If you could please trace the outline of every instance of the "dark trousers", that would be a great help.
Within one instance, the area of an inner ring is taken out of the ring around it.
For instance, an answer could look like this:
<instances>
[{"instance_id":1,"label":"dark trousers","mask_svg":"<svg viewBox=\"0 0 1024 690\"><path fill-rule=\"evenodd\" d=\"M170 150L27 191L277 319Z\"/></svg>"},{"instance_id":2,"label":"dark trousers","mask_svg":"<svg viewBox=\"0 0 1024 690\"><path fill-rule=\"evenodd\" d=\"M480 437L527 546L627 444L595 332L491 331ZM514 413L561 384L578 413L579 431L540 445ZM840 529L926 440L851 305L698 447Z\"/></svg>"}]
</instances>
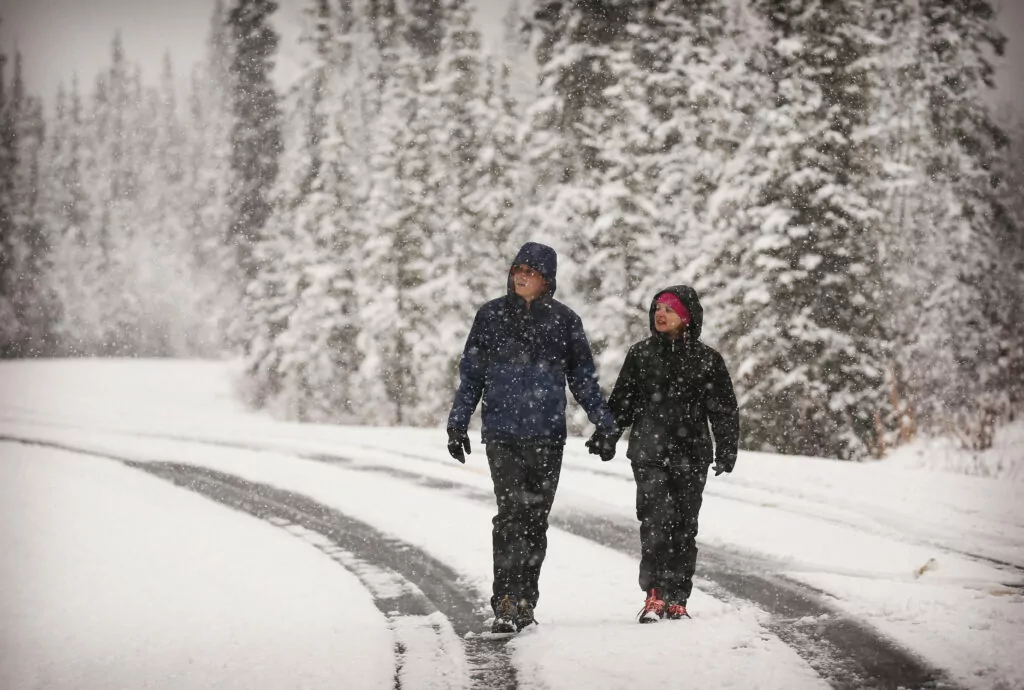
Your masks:
<instances>
[{"instance_id":1,"label":"dark trousers","mask_svg":"<svg viewBox=\"0 0 1024 690\"><path fill-rule=\"evenodd\" d=\"M696 537L698 529L698 516L702 501L702 494L707 478L707 467L671 466L647 466L633 465L633 471L637 487L637 516L641 524L641 559L638 585L645 591L661 586L664 601L686 603L691 593L697 555Z\"/></svg>"},{"instance_id":2,"label":"dark trousers","mask_svg":"<svg viewBox=\"0 0 1024 690\"><path fill-rule=\"evenodd\" d=\"M488 444L486 449L497 505L497 513L493 519L493 584L492 609L505 594L528 602L535 607L539 596L538 581L542 564L546 555L548 518L553 502L560 474L563 445L524 445Z\"/></svg>"}]
</instances>

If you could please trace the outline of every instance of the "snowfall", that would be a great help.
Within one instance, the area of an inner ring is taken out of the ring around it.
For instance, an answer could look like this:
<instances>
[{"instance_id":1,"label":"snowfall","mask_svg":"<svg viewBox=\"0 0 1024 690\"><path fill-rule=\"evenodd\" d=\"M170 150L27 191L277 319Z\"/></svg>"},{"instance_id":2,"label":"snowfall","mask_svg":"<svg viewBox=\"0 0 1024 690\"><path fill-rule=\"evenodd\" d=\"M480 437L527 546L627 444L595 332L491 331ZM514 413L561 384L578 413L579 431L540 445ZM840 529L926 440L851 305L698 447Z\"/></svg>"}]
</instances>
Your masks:
<instances>
[{"instance_id":1,"label":"snowfall","mask_svg":"<svg viewBox=\"0 0 1024 690\"><path fill-rule=\"evenodd\" d=\"M692 619L640 626L634 620L644 598L637 584L638 538L633 481L623 443L608 464L587 454L582 438L570 438L554 509L535 628L506 641L488 636L493 500L484 451L476 442L465 466L449 458L442 429L348 427L278 422L239 403L233 364L201 361L67 360L0 363L0 688L402 688L808 688L916 685L957 688L1024 688L1024 427L1006 427L987 456L971 459L944 445L909 445L887 460L862 464L741 451L734 474L709 478L700 519L698 575L690 606Z\"/></svg>"}]
</instances>

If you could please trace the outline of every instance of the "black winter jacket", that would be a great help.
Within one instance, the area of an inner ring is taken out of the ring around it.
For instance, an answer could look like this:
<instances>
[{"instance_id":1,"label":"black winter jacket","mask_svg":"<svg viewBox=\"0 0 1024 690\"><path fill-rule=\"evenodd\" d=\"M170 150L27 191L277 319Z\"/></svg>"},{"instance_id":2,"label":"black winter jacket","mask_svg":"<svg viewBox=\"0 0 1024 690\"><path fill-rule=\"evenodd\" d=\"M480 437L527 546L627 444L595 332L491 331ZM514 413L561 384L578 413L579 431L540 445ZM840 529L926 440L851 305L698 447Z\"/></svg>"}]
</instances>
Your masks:
<instances>
[{"instance_id":1,"label":"black winter jacket","mask_svg":"<svg viewBox=\"0 0 1024 690\"><path fill-rule=\"evenodd\" d=\"M700 341L703 311L695 291L687 286L676 286L658 292L652 301L650 311L651 337L633 345L628 352L609 401L619 429L632 426L627 455L635 465L709 465L715 458L730 471L735 464L738 450L739 426L738 406L729 373L720 354ZM690 312L691 322L685 339L673 340L657 332L654 325L654 310L658 297L667 291L680 299ZM714 435L714 451L708 423Z\"/></svg>"},{"instance_id":2,"label":"black winter jacket","mask_svg":"<svg viewBox=\"0 0 1024 690\"><path fill-rule=\"evenodd\" d=\"M482 397L482 443L564 443L566 436L566 383L593 423L606 433L615 433L614 420L602 397L590 347L578 315L565 305L555 300L557 256L552 248L536 243L528 243L521 248L512 265L527 264L542 274L548 283L549 291L527 308L525 301L515 294L510 273L507 294L484 304L478 312L468 337L460 363L460 383L448 420L448 429L465 431L475 407Z\"/></svg>"}]
</instances>

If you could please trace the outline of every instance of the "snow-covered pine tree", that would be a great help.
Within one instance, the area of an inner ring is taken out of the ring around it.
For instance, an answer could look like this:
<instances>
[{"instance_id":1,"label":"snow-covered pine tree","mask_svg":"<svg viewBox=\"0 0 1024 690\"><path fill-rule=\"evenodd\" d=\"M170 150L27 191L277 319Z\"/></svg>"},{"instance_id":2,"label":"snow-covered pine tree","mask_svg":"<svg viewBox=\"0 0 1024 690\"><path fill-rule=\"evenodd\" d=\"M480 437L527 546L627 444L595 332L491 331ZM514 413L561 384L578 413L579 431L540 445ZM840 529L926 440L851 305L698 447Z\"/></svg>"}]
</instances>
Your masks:
<instances>
[{"instance_id":1,"label":"snow-covered pine tree","mask_svg":"<svg viewBox=\"0 0 1024 690\"><path fill-rule=\"evenodd\" d=\"M726 11L739 12L738 4L712 0L693 2L662 0L643 5L634 20L631 50L615 63L622 110L611 142L620 142L615 152L609 151L610 186L604 198L616 198L621 214L616 223L625 229L612 247L634 244L622 258L632 281L625 292L630 296L620 311L633 329L633 337L646 334L646 310L652 291L669 283L694 282L711 301L724 282L714 269L715 260L734 231L738 205L728 172L750 169L736 160L749 131L758 94L752 91L747 61L758 44L756 36Z\"/></svg>"},{"instance_id":2,"label":"snow-covered pine tree","mask_svg":"<svg viewBox=\"0 0 1024 690\"><path fill-rule=\"evenodd\" d=\"M396 56L395 47L400 38L401 27L396 0L367 0L362 12L356 11L356 18L365 18L365 28L368 35L367 46L371 51L360 56L365 62L367 84L376 88L370 90L366 99L367 114L371 117L382 108L383 90L394 69Z\"/></svg>"},{"instance_id":3,"label":"snow-covered pine tree","mask_svg":"<svg viewBox=\"0 0 1024 690\"><path fill-rule=\"evenodd\" d=\"M504 65L505 75L504 80L508 85L510 104L514 105L516 114L522 117L526 107L536 99L537 77L537 66L530 52L530 39L531 33L526 27L524 12L529 10L530 0L511 0L502 19L502 37L499 49L488 51L498 64Z\"/></svg>"},{"instance_id":4,"label":"snow-covered pine tree","mask_svg":"<svg viewBox=\"0 0 1024 690\"><path fill-rule=\"evenodd\" d=\"M20 244L14 220L15 212L14 181L18 158L16 117L17 111L14 90L6 85L6 67L9 57L0 51L0 325L0 357L15 357L24 336L15 298L15 288L19 267Z\"/></svg>"},{"instance_id":5,"label":"snow-covered pine tree","mask_svg":"<svg viewBox=\"0 0 1024 690\"><path fill-rule=\"evenodd\" d=\"M926 160L934 210L923 249L935 249L936 271L923 295L922 310L930 324L930 348L941 353L945 365L916 372L915 383L921 386L926 421L934 427L954 428L975 449L989 446L995 424L1009 415L1008 368L1012 355L1019 353L1021 343L1014 341L1010 323L1012 297L1005 292L1009 281L1001 266L998 238L1008 220L992 170L994 158L1005 141L988 108L983 92L992 86L993 69L988 55L1002 52L1004 40L995 25L995 11L988 0L961 3L921 0L916 18L923 23L922 70L928 109L927 129L932 139Z\"/></svg>"},{"instance_id":6,"label":"snow-covered pine tree","mask_svg":"<svg viewBox=\"0 0 1024 690\"><path fill-rule=\"evenodd\" d=\"M40 204L41 160L45 125L39 100L27 93L23 79L21 53L15 52L11 88L6 90L0 78L0 161L6 169L0 175L0 324L0 358L41 356L53 350L54 300L44 276L49 258L49 243L44 231ZM0 74L3 70L3 60L0 56Z\"/></svg>"},{"instance_id":7,"label":"snow-covered pine tree","mask_svg":"<svg viewBox=\"0 0 1024 690\"><path fill-rule=\"evenodd\" d=\"M425 409L436 394L419 381L435 348L425 339L439 311L443 311L444 297L442 290L443 260L440 251L443 227L439 194L445 172L440 165L436 137L440 130L440 101L435 82L428 77L432 67L406 46L401 46L394 74L388 83L381 121L381 143L390 149L388 157L387 214L373 216L381 219L376 228L390 238L391 248L387 255L385 272L394 291L394 302L386 307L395 319L375 325L388 330L384 337L394 341L390 359L385 359L382 374L395 408L397 422L403 424L423 424L427 417Z\"/></svg>"},{"instance_id":8,"label":"snow-covered pine tree","mask_svg":"<svg viewBox=\"0 0 1024 690\"><path fill-rule=\"evenodd\" d=\"M197 253L191 226L193 211L188 171L189 155L187 137L177 99L177 80L169 52L164 59L159 88L146 91L155 128L154 136L149 143L150 156L146 159L145 198L144 214L149 217L150 237L148 244L152 255L152 270L146 277L153 290L144 290L149 307L148 320L165 331L165 349L175 356L187 356L212 351L209 335L204 332L208 323L205 283L208 278L196 260Z\"/></svg>"},{"instance_id":9,"label":"snow-covered pine tree","mask_svg":"<svg viewBox=\"0 0 1024 690\"><path fill-rule=\"evenodd\" d=\"M383 372L394 360L394 351L397 344L393 333L397 316L393 272L393 239L381 230L390 220L394 200L393 169L391 163L392 150L385 130L397 125L389 124L395 107L390 104L397 90L391 83L399 56L401 43L401 25L394 0L367 0L362 6L354 5L354 21L350 43L353 49L352 69L346 91L354 100L349 122L360 128L353 139L360 142L356 150L361 170L358 177L359 221L356 231L361 246L359 262L354 266L356 301L359 306L359 328L356 340L359 366L353 383L359 390L359 419L370 424L393 424L397 416L391 388Z\"/></svg>"},{"instance_id":10,"label":"snow-covered pine tree","mask_svg":"<svg viewBox=\"0 0 1024 690\"><path fill-rule=\"evenodd\" d=\"M280 105L271 76L279 38L269 21L278 4L272 0L236 0L228 12L227 22L231 29L231 58L230 69L234 120L231 132L231 154L232 184L229 194L231 213L229 235L238 252L238 260L246 279L252 279L262 268L252 258L253 248L272 209L270 195L277 176L282 145Z\"/></svg>"},{"instance_id":11,"label":"snow-covered pine tree","mask_svg":"<svg viewBox=\"0 0 1024 690\"><path fill-rule=\"evenodd\" d=\"M204 59L193 68L189 101L188 154L186 169L188 196L191 213L188 225L193 263L196 273L195 290L206 307L202 312L205 317L205 338L195 346L203 352L212 354L223 350L235 310L240 302L243 286L236 252L230 243L231 208L228 201L232 177L231 165L232 93L230 67L231 36L223 0L216 0L210 20Z\"/></svg>"},{"instance_id":12,"label":"snow-covered pine tree","mask_svg":"<svg viewBox=\"0 0 1024 690\"><path fill-rule=\"evenodd\" d=\"M90 131L85 179L97 213L90 217L86 243L94 254L91 266L96 272L87 300L93 306L89 311L96 345L91 353L106 356L125 356L135 353L139 308L134 287L129 277L134 263L131 252L138 229L134 226L135 207L138 197L138 174L131 126L139 119L134 109L140 101L133 66L126 60L119 32L112 41L110 66L97 77L89 118Z\"/></svg>"},{"instance_id":13,"label":"snow-covered pine tree","mask_svg":"<svg viewBox=\"0 0 1024 690\"><path fill-rule=\"evenodd\" d=\"M606 46L607 56L601 67L610 73L600 113L586 127L587 145L595 148L594 162L588 166L589 186L593 187L591 219L579 228L573 243L578 271L577 286L585 288L585 319L600 374L607 386L613 381L630 344L647 333L647 302L656 283L678 282L672 256L679 243L664 243L662 215L664 197L659 195L654 155L662 149L656 140L661 122L650 106L654 83L663 88L665 74L658 71L658 66L644 60L644 40L669 40L666 25L652 26L653 7L641 3L629 19L629 31L620 34Z\"/></svg>"},{"instance_id":14,"label":"snow-covered pine tree","mask_svg":"<svg viewBox=\"0 0 1024 690\"><path fill-rule=\"evenodd\" d=\"M352 413L352 394L358 362L355 341L358 325L353 274L360 245L355 239L356 189L353 164L357 159L349 137L358 131L349 124L345 83L351 67L351 15L335 16L326 0L316 0L308 11L303 40L311 44L312 59L294 91L300 129L289 137L274 213L268 224L268 260L288 268L274 275L284 282L260 289L274 289L275 304L264 304L260 314L271 319L260 325L261 340L281 322L277 336L268 343L269 352L260 351L259 366L253 369L258 385L274 396L274 406L286 414L305 419L330 420L348 419ZM278 237L292 238L287 242L276 241Z\"/></svg>"},{"instance_id":15,"label":"snow-covered pine tree","mask_svg":"<svg viewBox=\"0 0 1024 690\"><path fill-rule=\"evenodd\" d=\"M583 317L601 376L607 385L621 363L625 348L643 327L631 301L638 299L638 277L646 273L638 263L638 247L652 232L644 216L654 207L644 193L638 158L645 133L632 108L636 71L628 69L636 39L629 32L638 8L631 3L609 1L593 3L537 2L525 23L531 32L538 70L536 99L527 110L523 145L524 195L529 205L521 217L519 240L546 238L560 251L559 298L568 301ZM585 416L574 406L571 415L575 423L585 423Z\"/></svg>"},{"instance_id":16,"label":"snow-covered pine tree","mask_svg":"<svg viewBox=\"0 0 1024 690\"><path fill-rule=\"evenodd\" d=\"M68 324L69 313L60 306L69 302L80 262L76 256L83 240L83 223L88 204L82 189L81 170L81 105L76 78L69 94L61 83L56 95L53 122L48 139L47 172L42 189L44 221L51 249L48 276L49 289L53 291L57 312L53 334L54 354L74 354L74 335Z\"/></svg>"},{"instance_id":17,"label":"snow-covered pine tree","mask_svg":"<svg viewBox=\"0 0 1024 690\"><path fill-rule=\"evenodd\" d=\"M778 165L763 185L757 230L741 238L740 272L747 275L749 288L742 297L740 323L748 324L735 343L742 360L735 375L741 391L747 447L855 459L867 457L875 448L874 414L883 407L884 356L877 277L877 219L860 190L864 166L857 142L865 118L865 38L858 29L859 2L824 4L799 0L758 0L755 4L773 32L769 64L775 89L771 112L775 138L765 143Z\"/></svg>"},{"instance_id":18,"label":"snow-covered pine tree","mask_svg":"<svg viewBox=\"0 0 1024 690\"><path fill-rule=\"evenodd\" d=\"M531 205L523 215L521 238L547 238L560 252L559 290L562 298L572 295L580 300L575 306L589 325L592 305L600 300L605 274L593 269L600 260L602 228L596 224L601 212L600 187L608 163L602 158L603 139L620 113L607 89L615 85L615 75L611 67L614 51L624 49L627 27L632 16L629 4L612 0L584 3L551 0L537 3L527 23L534 36L535 55L539 67L538 97L527 113L528 128L524 144L524 162L528 169ZM589 334L598 356L604 344L600 327Z\"/></svg>"},{"instance_id":19,"label":"snow-covered pine tree","mask_svg":"<svg viewBox=\"0 0 1024 690\"><path fill-rule=\"evenodd\" d=\"M405 42L417 52L427 68L428 78L431 77L441 52L445 31L447 9L444 0L405 0L405 8L403 13L402 34Z\"/></svg>"},{"instance_id":20,"label":"snow-covered pine tree","mask_svg":"<svg viewBox=\"0 0 1024 690\"><path fill-rule=\"evenodd\" d=\"M1010 309L1009 317L1010 339L1017 344L1009 353L1008 376L1009 419L1020 419L1024 414L1024 115L1016 114L1004 118L1008 142L1002 151L994 170L1000 178L1000 192L1001 202L1006 210L1009 222L1000 225L999 245L1002 271L1007 280L1006 293Z\"/></svg>"},{"instance_id":21,"label":"snow-covered pine tree","mask_svg":"<svg viewBox=\"0 0 1024 690\"><path fill-rule=\"evenodd\" d=\"M479 142L473 167L478 178L468 191L465 200L474 223L469 248L462 258L468 263L457 266L479 307L490 295L501 295L506 288L507 271L515 252L522 243L517 234L524 205L520 174L521 154L519 105L510 82L509 66L491 58L485 61L482 79L483 94L480 111L475 125Z\"/></svg>"},{"instance_id":22,"label":"snow-covered pine tree","mask_svg":"<svg viewBox=\"0 0 1024 690\"><path fill-rule=\"evenodd\" d=\"M915 404L908 395L906 378L914 376L919 363L913 351L913 341L933 325L920 322L920 290L933 274L934 266L927 266L919 257L923 234L931 223L925 219L933 207L927 196L930 187L925 156L928 145L927 107L920 58L922 35L920 22L910 21L915 11L913 4L898 0L874 0L864 26L875 38L870 48L873 67L868 73L868 130L864 145L871 153L866 160L867 169L863 189L871 205L881 215L878 262L881 273L882 299L887 308L882 311L883 340L890 344L886 374L889 393L889 405L878 413L878 431L881 444L894 445L909 440L915 432Z\"/></svg>"},{"instance_id":23,"label":"snow-covered pine tree","mask_svg":"<svg viewBox=\"0 0 1024 690\"><path fill-rule=\"evenodd\" d=\"M766 107L774 90L765 57L772 39L766 20L744 0L721 0L705 4L704 11L685 25L691 27L681 39L691 48L677 52L691 58L684 70L689 79L683 107L670 109L672 127L683 150L664 165L666 186L671 185L669 218L676 220L675 230L686 247L681 253L684 279L692 281L702 296L705 312L704 338L718 346L731 370L736 371L744 356L737 347L739 336L750 328L743 311L745 295L758 292L758 278L739 270L744 243L757 232L762 190L774 172L772 157L774 125ZM694 231L689 233L679 220L693 222ZM682 68L679 57L671 61Z\"/></svg>"},{"instance_id":24,"label":"snow-covered pine tree","mask_svg":"<svg viewBox=\"0 0 1024 690\"><path fill-rule=\"evenodd\" d=\"M320 94L311 100L310 122L322 127L319 141L309 138L308 145L311 150L319 149L319 179L311 186L300 221L308 225L316 254L316 263L306 267L310 282L291 321L295 328L304 329L310 339L307 375L312 383L312 408L323 419L351 419L354 415L360 357L356 343L360 325L356 288L356 271L361 259L362 243L360 229L362 202L365 196L362 178L364 129L359 117L360 102L354 76L355 8L343 1L333 13L328 7L318 8L317 15L322 18L315 33L316 68L322 75L314 90Z\"/></svg>"},{"instance_id":25,"label":"snow-covered pine tree","mask_svg":"<svg viewBox=\"0 0 1024 690\"><path fill-rule=\"evenodd\" d=\"M53 250L49 280L60 310L56 334L60 355L81 356L99 353L102 349L102 325L95 315L102 308L97 302L101 253L99 243L92 233L95 228L96 206L90 192L89 170L93 170L94 132L86 118L77 77L64 97L62 91L58 93L54 131L50 139L51 148L49 170L45 187L48 231Z\"/></svg>"},{"instance_id":26,"label":"snow-covered pine tree","mask_svg":"<svg viewBox=\"0 0 1024 690\"><path fill-rule=\"evenodd\" d=\"M466 0L445 0L441 17L442 38L437 53L437 65L419 86L419 120L427 124L417 148L422 148L427 161L422 171L430 212L419 215L433 251L422 259L422 282L412 294L412 301L417 305L419 332L414 348L415 378L418 391L417 418L428 424L441 424L451 401L435 392L455 390L458 378L457 368L462 345L482 295L487 295L498 281L487 259L495 252L495 229L490 219L480 217L471 202L481 182L479 167L485 112L481 80L482 62L479 32L473 26L472 4Z\"/></svg>"},{"instance_id":27,"label":"snow-covered pine tree","mask_svg":"<svg viewBox=\"0 0 1024 690\"><path fill-rule=\"evenodd\" d=\"M15 236L12 216L14 212L13 181L15 162L15 141L14 110L12 104L12 95L6 81L6 68L9 57L0 50L0 323L4 324L0 340L1 344L18 342L18 319L11 296L12 290L7 285L12 282L15 263Z\"/></svg>"}]
</instances>

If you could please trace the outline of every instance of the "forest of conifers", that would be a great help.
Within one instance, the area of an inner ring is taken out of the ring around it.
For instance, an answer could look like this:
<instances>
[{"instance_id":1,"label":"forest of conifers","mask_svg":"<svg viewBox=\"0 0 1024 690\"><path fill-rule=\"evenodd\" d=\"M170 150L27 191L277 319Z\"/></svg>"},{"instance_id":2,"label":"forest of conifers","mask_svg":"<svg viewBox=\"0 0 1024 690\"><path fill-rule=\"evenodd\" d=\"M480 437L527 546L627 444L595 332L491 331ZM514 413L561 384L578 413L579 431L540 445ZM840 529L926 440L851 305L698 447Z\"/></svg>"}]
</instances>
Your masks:
<instances>
[{"instance_id":1,"label":"forest of conifers","mask_svg":"<svg viewBox=\"0 0 1024 690\"><path fill-rule=\"evenodd\" d=\"M475 312L484 301L504 294L510 261L524 240L543 241L559 250L558 298L580 313L597 360L602 388L609 390L630 344L648 334L647 307L656 289L685 282L698 288L705 310L704 339L723 353L741 401L744 449L866 460L921 433L952 436L973 450L987 447L995 429L1024 412L1024 148L1019 126L996 118L987 95L1003 45L991 1L906 0L539 0L512 4L500 45L483 47L470 0L306 0L303 73L283 87L272 75L280 44L271 0L229 0L213 9L205 57L183 76L170 54L158 83L149 85L115 36L107 70L68 81L48 102L22 80L21 56L4 51L0 92L0 351L3 356L237 357L247 399L283 417L311 421L398 425L443 425L457 382L459 357Z\"/></svg>"}]
</instances>

